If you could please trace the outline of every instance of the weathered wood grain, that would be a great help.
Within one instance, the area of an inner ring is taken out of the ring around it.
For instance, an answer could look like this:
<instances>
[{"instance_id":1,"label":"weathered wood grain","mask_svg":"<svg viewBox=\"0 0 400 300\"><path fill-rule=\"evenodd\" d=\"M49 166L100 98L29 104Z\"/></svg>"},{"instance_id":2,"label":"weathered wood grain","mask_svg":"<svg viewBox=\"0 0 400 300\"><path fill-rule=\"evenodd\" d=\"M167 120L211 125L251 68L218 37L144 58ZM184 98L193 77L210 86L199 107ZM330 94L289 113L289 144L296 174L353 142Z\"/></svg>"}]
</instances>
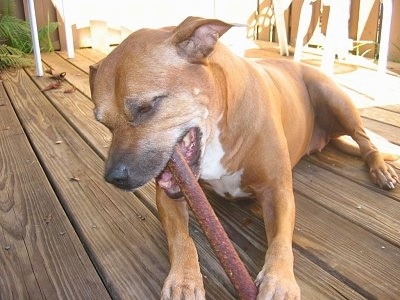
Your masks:
<instances>
[{"instance_id":1,"label":"weathered wood grain","mask_svg":"<svg viewBox=\"0 0 400 300\"><path fill-rule=\"evenodd\" d=\"M93 61L94 62L98 62L105 57L105 54L96 50L92 48L89 48L85 49L81 49L75 50L81 55L79 56L85 57L89 60Z\"/></svg>"},{"instance_id":2,"label":"weathered wood grain","mask_svg":"<svg viewBox=\"0 0 400 300\"><path fill-rule=\"evenodd\" d=\"M154 215L149 212L133 194L123 193L104 183L102 176L103 162L58 113L37 88L26 74L20 71L12 76L8 74L5 86L23 125L42 162L46 165L48 175L66 211L77 229L79 235L96 267L99 271L112 297L143 299L147 297L156 298L159 294L162 280L167 270L168 263L165 251L165 241L157 219Z\"/></svg>"},{"instance_id":3,"label":"weathered wood grain","mask_svg":"<svg viewBox=\"0 0 400 300\"><path fill-rule=\"evenodd\" d=\"M90 49L86 49L83 51L79 49L75 49L75 57L73 58L67 58L67 53L64 51L60 51L55 53L58 55L65 60L66 60L71 64L77 68L87 73L89 72L89 67L104 58L104 54L100 54L100 53L94 50ZM97 60L96 57L100 57Z\"/></svg>"},{"instance_id":4,"label":"weathered wood grain","mask_svg":"<svg viewBox=\"0 0 400 300\"><path fill-rule=\"evenodd\" d=\"M43 53L42 56L43 61L44 61L54 69L54 71L58 73L62 72L66 72L66 79L75 87L86 95L90 96L90 88L88 83L89 81L88 76L85 76L88 70L79 69L74 66L54 53Z\"/></svg>"},{"instance_id":5,"label":"weathered wood grain","mask_svg":"<svg viewBox=\"0 0 400 300\"><path fill-rule=\"evenodd\" d=\"M58 111L69 123L103 159L106 157L111 140L111 134L109 130L94 119L94 115L93 111L94 105L84 94L78 91L75 91L71 93L64 93L64 91L69 89L72 87L68 73L66 79L61 84L60 88L47 91L44 93L45 95ZM38 86L41 89L49 85L53 80L48 76L40 78L36 77L32 69L27 71L31 78ZM85 73L79 78L83 81L77 84L84 87L86 91L88 83L87 79L88 75ZM47 66L46 62L44 65Z\"/></svg>"},{"instance_id":6,"label":"weathered wood grain","mask_svg":"<svg viewBox=\"0 0 400 300\"><path fill-rule=\"evenodd\" d=\"M251 273L256 275L259 270L259 266L264 263L265 253L267 246L264 225L261 219L255 218L248 208L252 206L252 202L237 203L229 202L210 192L208 196L216 212L229 236L231 237L239 254L244 260ZM353 289L347 286L345 277L337 278L330 273L326 266L324 261L316 261L310 260L310 253L303 251L304 242L300 239L296 240L297 236L298 226L295 235L295 242L294 246L295 264L294 268L296 277L302 290L302 299L364 299L363 296ZM297 215L301 220L308 217L307 212ZM346 228L339 228L338 236L342 230L346 230ZM318 224L311 226L316 230ZM316 233L316 239L321 234ZM322 249L324 246L321 241ZM307 242L307 238L303 241ZM341 249L337 249L340 253Z\"/></svg>"},{"instance_id":7,"label":"weathered wood grain","mask_svg":"<svg viewBox=\"0 0 400 300\"><path fill-rule=\"evenodd\" d=\"M400 224L398 220L398 216L400 209L400 194L397 190L391 191L385 191L378 189L373 189L360 185L352 180L354 178L346 178L346 174L335 174L324 169L310 164L303 160L296 168L294 175L295 180L294 185L295 190L311 199L320 205L339 215L378 236L382 236L389 242L400 248ZM323 189L319 188L321 185L325 185ZM364 172L364 170L359 170L359 172ZM324 183L329 182L329 184Z\"/></svg>"},{"instance_id":8,"label":"weathered wood grain","mask_svg":"<svg viewBox=\"0 0 400 300\"><path fill-rule=\"evenodd\" d=\"M85 251L44 173L22 129L9 101L2 84L0 84L0 248L0 299L37 299L86 298L107 299L109 296L102 282Z\"/></svg>"},{"instance_id":9,"label":"weathered wood grain","mask_svg":"<svg viewBox=\"0 0 400 300\"><path fill-rule=\"evenodd\" d=\"M399 113L398 113L394 111L375 107L372 107L368 108L364 108L360 110L360 114L364 117L378 121L382 123L395 126L400 128L400 122Z\"/></svg>"},{"instance_id":10,"label":"weathered wood grain","mask_svg":"<svg viewBox=\"0 0 400 300\"><path fill-rule=\"evenodd\" d=\"M363 122L365 127L380 135L384 137L391 142L395 144L400 145L400 127L392 126L394 125L383 124L380 122L376 120L365 118L363 118Z\"/></svg>"},{"instance_id":11,"label":"weathered wood grain","mask_svg":"<svg viewBox=\"0 0 400 300\"><path fill-rule=\"evenodd\" d=\"M395 299L399 294L399 270L400 260L398 247L371 233L367 230L363 230L350 221L343 218L340 220L337 215L302 196L296 196L298 216L296 226L296 232L293 243L300 246L303 251L310 253L307 257L344 282L350 287L368 299ZM301 215L307 215L307 218L302 218Z\"/></svg>"}]
</instances>

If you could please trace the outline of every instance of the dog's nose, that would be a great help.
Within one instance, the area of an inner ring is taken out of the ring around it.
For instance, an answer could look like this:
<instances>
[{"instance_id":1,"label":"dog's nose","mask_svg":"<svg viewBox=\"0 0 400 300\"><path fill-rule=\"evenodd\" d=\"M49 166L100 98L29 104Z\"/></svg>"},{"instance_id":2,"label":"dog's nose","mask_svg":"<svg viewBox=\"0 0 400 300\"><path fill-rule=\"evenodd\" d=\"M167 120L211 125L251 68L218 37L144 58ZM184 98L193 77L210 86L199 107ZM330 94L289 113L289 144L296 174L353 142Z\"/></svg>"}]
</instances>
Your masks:
<instances>
[{"instance_id":1,"label":"dog's nose","mask_svg":"<svg viewBox=\"0 0 400 300\"><path fill-rule=\"evenodd\" d=\"M127 166L124 164L119 164L111 168L107 168L105 175L105 180L110 183L120 188L124 189L128 189L129 187L129 172Z\"/></svg>"}]
</instances>

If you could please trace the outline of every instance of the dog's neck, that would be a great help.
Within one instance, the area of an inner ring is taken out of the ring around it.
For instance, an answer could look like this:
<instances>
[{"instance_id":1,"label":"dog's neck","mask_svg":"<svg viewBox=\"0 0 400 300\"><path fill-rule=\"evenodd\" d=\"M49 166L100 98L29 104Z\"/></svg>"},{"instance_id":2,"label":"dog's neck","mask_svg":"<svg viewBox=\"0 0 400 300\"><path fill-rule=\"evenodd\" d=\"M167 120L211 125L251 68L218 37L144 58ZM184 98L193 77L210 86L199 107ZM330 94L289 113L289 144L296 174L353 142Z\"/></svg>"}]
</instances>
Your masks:
<instances>
[{"instance_id":1,"label":"dog's neck","mask_svg":"<svg viewBox=\"0 0 400 300\"><path fill-rule=\"evenodd\" d=\"M252 128L256 131L260 131L260 123L252 120L263 119L256 117L261 111L256 108L264 104L263 94L257 91L263 86L262 81L262 76L264 76L264 71L255 64L243 58L236 55L228 49L225 45L218 43L214 51L209 58L209 67L215 81L215 88L216 92L214 101L217 107L216 112L223 112L223 115L216 116L218 130L221 134L219 138L223 148L230 150L223 157L221 163L227 167L228 171L235 171L240 169L238 157L247 152L243 148L254 144L253 138L258 134L250 135L243 135L243 132ZM248 117L238 120L238 116L255 116L253 117ZM217 131L215 127L213 132Z\"/></svg>"},{"instance_id":2,"label":"dog's neck","mask_svg":"<svg viewBox=\"0 0 400 300\"><path fill-rule=\"evenodd\" d=\"M230 49L221 43L217 43L215 50L209 58L210 69L214 73L214 77L216 82L216 87L219 91L221 97L220 101L223 101L223 104L227 106L234 101L240 100L246 94L246 90L248 87L243 84L245 81L242 76L247 77L249 76L249 69L246 67L247 63L243 58L239 57L229 50ZM240 73L240 77L236 75Z\"/></svg>"}]
</instances>

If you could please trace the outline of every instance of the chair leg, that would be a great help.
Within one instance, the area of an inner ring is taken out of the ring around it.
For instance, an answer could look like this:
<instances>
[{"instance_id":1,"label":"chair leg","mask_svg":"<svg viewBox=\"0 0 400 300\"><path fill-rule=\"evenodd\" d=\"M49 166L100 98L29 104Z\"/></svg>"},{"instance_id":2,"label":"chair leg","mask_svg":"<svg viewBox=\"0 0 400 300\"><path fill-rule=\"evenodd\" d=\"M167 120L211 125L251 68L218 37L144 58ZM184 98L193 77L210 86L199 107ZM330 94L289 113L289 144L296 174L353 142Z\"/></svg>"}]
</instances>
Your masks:
<instances>
[{"instance_id":1,"label":"chair leg","mask_svg":"<svg viewBox=\"0 0 400 300\"><path fill-rule=\"evenodd\" d=\"M321 69L328 74L333 74L335 55L337 48L343 45L348 37L348 26L347 24L349 16L350 3L349 0L344 0L340 1L333 1L329 3L330 9L327 27L326 37L325 41L321 65Z\"/></svg>"},{"instance_id":2,"label":"chair leg","mask_svg":"<svg viewBox=\"0 0 400 300\"><path fill-rule=\"evenodd\" d=\"M302 52L303 46L303 40L309 26L312 14L312 1L308 0L304 0L301 9L297 34L296 41L294 57L295 62L296 61L300 61L301 59Z\"/></svg>"},{"instance_id":3,"label":"chair leg","mask_svg":"<svg viewBox=\"0 0 400 300\"><path fill-rule=\"evenodd\" d=\"M287 38L285 22L284 17L284 12L286 8L282 2L281 0L273 0L275 19L276 17L276 25L278 36L278 40L280 48L280 54L288 56L289 55Z\"/></svg>"},{"instance_id":4,"label":"chair leg","mask_svg":"<svg viewBox=\"0 0 400 300\"><path fill-rule=\"evenodd\" d=\"M384 75L386 72L387 62L388 50L390 34L390 30L392 14L392 4L393 6L392 0L383 0L383 14L381 32L381 36L379 49L378 72L379 75Z\"/></svg>"}]
</instances>

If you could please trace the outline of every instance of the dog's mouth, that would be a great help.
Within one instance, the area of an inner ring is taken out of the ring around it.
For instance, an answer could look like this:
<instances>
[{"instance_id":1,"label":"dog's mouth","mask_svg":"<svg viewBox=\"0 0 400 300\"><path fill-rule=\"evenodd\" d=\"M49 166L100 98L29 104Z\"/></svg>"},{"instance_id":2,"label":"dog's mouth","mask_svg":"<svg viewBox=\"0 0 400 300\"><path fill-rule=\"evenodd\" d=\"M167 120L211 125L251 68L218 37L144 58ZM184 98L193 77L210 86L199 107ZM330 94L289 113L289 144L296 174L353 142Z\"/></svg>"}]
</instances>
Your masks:
<instances>
[{"instance_id":1,"label":"dog's mouth","mask_svg":"<svg viewBox=\"0 0 400 300\"><path fill-rule=\"evenodd\" d=\"M182 138L178 141L177 146L183 154L195 177L198 178L200 171L201 142L201 133L200 129L196 127L188 130ZM181 190L174 177L167 166L165 169L157 176L156 180L159 185L166 193L170 198L175 199L179 198L183 196Z\"/></svg>"}]
</instances>

